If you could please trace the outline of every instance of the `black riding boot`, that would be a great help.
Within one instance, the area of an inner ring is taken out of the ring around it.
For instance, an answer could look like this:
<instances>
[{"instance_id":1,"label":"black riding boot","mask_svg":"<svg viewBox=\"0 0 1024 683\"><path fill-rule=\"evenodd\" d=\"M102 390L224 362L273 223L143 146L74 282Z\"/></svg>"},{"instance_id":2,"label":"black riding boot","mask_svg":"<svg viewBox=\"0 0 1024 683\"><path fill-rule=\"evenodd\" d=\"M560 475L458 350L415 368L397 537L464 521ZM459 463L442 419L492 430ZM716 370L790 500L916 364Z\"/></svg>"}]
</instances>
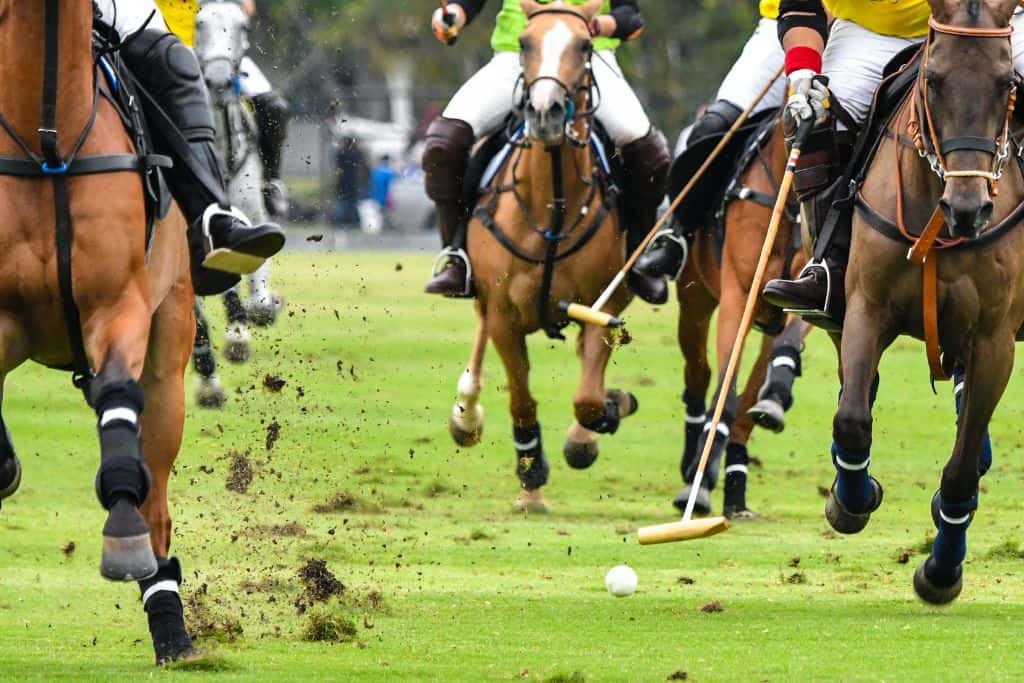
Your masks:
<instances>
[{"instance_id":1,"label":"black riding boot","mask_svg":"<svg viewBox=\"0 0 1024 683\"><path fill-rule=\"evenodd\" d=\"M657 220L657 210L664 196L666 179L670 158L667 142L661 132L653 128L646 136L622 147L620 151L626 172L625 186L621 204L623 221L627 231L627 247L630 254L641 244ZM643 300L653 304L664 304L668 299L668 286L663 276L652 276L634 267L629 273L628 284L631 290Z\"/></svg>"},{"instance_id":2,"label":"black riding boot","mask_svg":"<svg viewBox=\"0 0 1024 683\"><path fill-rule=\"evenodd\" d=\"M239 275L252 272L284 247L284 232L275 224L252 226L244 215L229 206L214 141L214 125L206 90L195 54L172 34L157 30L146 30L125 43L121 51L124 61L140 86L144 111L157 150L172 157L175 165L165 174L173 195L189 222L189 242L192 260L192 278L196 293L203 296L224 292L239 281Z\"/></svg>"},{"instance_id":3,"label":"black riding boot","mask_svg":"<svg viewBox=\"0 0 1024 683\"><path fill-rule=\"evenodd\" d=\"M470 298L474 295L465 246L466 203L464 186L470 151L475 139L472 128L463 121L438 117L428 128L422 166L425 174L426 193L435 202L443 247L431 279L424 288L427 293L457 298Z\"/></svg>"},{"instance_id":4,"label":"black riding boot","mask_svg":"<svg viewBox=\"0 0 1024 683\"><path fill-rule=\"evenodd\" d=\"M286 138L289 113L288 103L278 92L274 91L251 98L258 126L258 145L264 173L263 184L263 195L265 208L270 215L276 217L286 216L288 208L287 192L281 176L281 165L282 149Z\"/></svg>"},{"instance_id":5,"label":"black riding boot","mask_svg":"<svg viewBox=\"0 0 1024 683\"><path fill-rule=\"evenodd\" d=\"M794 179L794 188L801 202L801 215L814 238L814 259L807 264L795 280L773 279L764 286L763 298L772 305L795 312L828 329L840 329L845 307L845 272L851 237L851 223L848 215L843 215L828 234L822 234L826 217L837 193L843 191L841 171L848 162L852 147L846 140L838 139L834 130L830 127L813 132L807 142L808 151L801 157Z\"/></svg>"}]
</instances>

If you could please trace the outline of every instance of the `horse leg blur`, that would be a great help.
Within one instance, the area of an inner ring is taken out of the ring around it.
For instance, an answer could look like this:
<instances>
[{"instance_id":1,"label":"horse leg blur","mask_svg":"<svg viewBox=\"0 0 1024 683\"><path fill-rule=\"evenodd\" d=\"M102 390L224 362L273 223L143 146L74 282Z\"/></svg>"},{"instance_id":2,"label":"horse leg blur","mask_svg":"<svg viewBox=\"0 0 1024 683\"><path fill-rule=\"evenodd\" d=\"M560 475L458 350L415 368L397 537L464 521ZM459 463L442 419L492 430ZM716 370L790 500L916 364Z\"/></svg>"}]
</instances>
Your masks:
<instances>
[{"instance_id":1,"label":"horse leg blur","mask_svg":"<svg viewBox=\"0 0 1024 683\"><path fill-rule=\"evenodd\" d=\"M837 473L825 510L826 519L835 530L845 534L859 533L867 524L872 512L880 506L883 494L882 485L868 473L872 435L872 406L877 389L877 370L882 353L893 337L886 314L854 292L848 302L844 329L851 331L841 337L842 390L833 425L832 459Z\"/></svg>"},{"instance_id":2,"label":"horse leg blur","mask_svg":"<svg viewBox=\"0 0 1024 683\"><path fill-rule=\"evenodd\" d=\"M0 415L0 504L5 499L10 497L19 489L22 473L22 468L13 446L7 427ZM3 378L0 376L0 403L2 403L2 388Z\"/></svg>"},{"instance_id":3,"label":"horse leg blur","mask_svg":"<svg viewBox=\"0 0 1024 683\"><path fill-rule=\"evenodd\" d=\"M202 300L196 296L194 304L194 313L196 321L196 328L192 356L193 368L199 377L196 398L197 404L202 407L211 408L219 408L223 406L227 397L219 377L216 372L216 361L212 348L209 325L205 316Z\"/></svg>"},{"instance_id":4,"label":"horse leg blur","mask_svg":"<svg viewBox=\"0 0 1024 683\"><path fill-rule=\"evenodd\" d=\"M282 299L273 292L269 285L271 270L271 261L267 260L254 272L248 276L249 293L246 311L248 321L259 327L269 327L276 322L283 304Z\"/></svg>"},{"instance_id":5,"label":"horse leg blur","mask_svg":"<svg viewBox=\"0 0 1024 683\"><path fill-rule=\"evenodd\" d=\"M989 423L1009 380L1013 367L1014 349L1012 331L1001 338L978 334L975 339L973 351L966 367L963 406L959 421L956 444L942 474L938 503L939 523L931 554L918 568L914 577L914 589L922 599L932 604L945 604L954 600L962 590L962 565L967 549L966 534L978 504L981 457Z\"/></svg>"},{"instance_id":6,"label":"horse leg blur","mask_svg":"<svg viewBox=\"0 0 1024 683\"><path fill-rule=\"evenodd\" d=\"M192 308L189 304L190 293L186 281L181 281L155 312L146 363L141 382L148 406L140 421L142 448L146 464L151 472L151 491L141 510L150 527L152 546L157 559L158 569L154 576L139 582L143 606L147 615L157 663L162 664L189 655L194 651L185 626L183 606L179 591L183 573L178 559L170 556L171 524L167 498L169 475L181 446L185 412L184 372L188 362L191 343Z\"/></svg>"},{"instance_id":7,"label":"horse leg blur","mask_svg":"<svg viewBox=\"0 0 1024 683\"><path fill-rule=\"evenodd\" d=\"M688 266L678 288L680 307L677 329L678 344L684 359L684 391L681 397L685 407L685 441L680 463L680 474L685 484L686 472L694 468L697 455L697 446L705 423L706 405L705 401L711 378L711 372L708 357L708 340L711 316L717 303L695 276L685 277L690 271Z\"/></svg>"},{"instance_id":8,"label":"horse leg blur","mask_svg":"<svg viewBox=\"0 0 1024 683\"><path fill-rule=\"evenodd\" d=\"M812 329L811 325L796 317L792 317L781 334L775 338L766 379L758 394L758 400L748 412L756 424L777 433L781 433L785 427L785 413L794 405L793 388L796 378L802 375L801 350L804 338Z\"/></svg>"},{"instance_id":9,"label":"horse leg blur","mask_svg":"<svg viewBox=\"0 0 1024 683\"><path fill-rule=\"evenodd\" d=\"M592 325L584 325L581 331L578 343L578 352L581 362L581 380L574 399L575 420L570 427L563 448L563 454L567 463L576 470L590 467L599 455L598 438L599 434L614 434L618 429L622 419L635 413L638 408L638 401L631 393L619 389L605 390L605 373L614 343L613 334L607 329Z\"/></svg>"},{"instance_id":10,"label":"horse leg blur","mask_svg":"<svg viewBox=\"0 0 1024 683\"><path fill-rule=\"evenodd\" d=\"M248 320L246 309L241 300L237 286L223 293L222 298L225 308L227 319L227 327L224 352L225 358L230 362L239 364L247 362L250 357L250 336L248 328Z\"/></svg>"},{"instance_id":11,"label":"horse leg blur","mask_svg":"<svg viewBox=\"0 0 1024 683\"><path fill-rule=\"evenodd\" d=\"M449 420L449 430L455 442L460 446L469 447L479 443L482 436L484 417L484 410L479 401L482 390L482 366L488 341L487 321L482 306L477 301L477 325L474 342L469 363L458 381L457 390L458 397Z\"/></svg>"},{"instance_id":12,"label":"horse leg blur","mask_svg":"<svg viewBox=\"0 0 1024 683\"><path fill-rule=\"evenodd\" d=\"M516 453L516 474L519 479L521 491L516 503L516 508L530 512L544 512L548 509L540 489L547 482L550 470L543 447L541 427L537 420L536 403L529 390L529 362L525 337L520 330L511 328L498 314L489 314L487 318L489 325L489 335L505 366L509 391L510 409L513 425L513 436Z\"/></svg>"}]
</instances>

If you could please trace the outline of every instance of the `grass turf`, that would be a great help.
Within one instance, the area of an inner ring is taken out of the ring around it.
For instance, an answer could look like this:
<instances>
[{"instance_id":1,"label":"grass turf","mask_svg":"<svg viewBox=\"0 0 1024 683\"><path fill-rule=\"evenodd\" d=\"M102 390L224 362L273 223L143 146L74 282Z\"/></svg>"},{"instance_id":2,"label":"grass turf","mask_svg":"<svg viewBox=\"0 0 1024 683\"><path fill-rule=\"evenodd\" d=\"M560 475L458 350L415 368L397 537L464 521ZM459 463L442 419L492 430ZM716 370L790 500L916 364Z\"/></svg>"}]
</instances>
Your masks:
<instances>
[{"instance_id":1,"label":"grass turf","mask_svg":"<svg viewBox=\"0 0 1024 683\"><path fill-rule=\"evenodd\" d=\"M931 394L921 345L901 340L885 358L876 416L873 472L886 486L885 504L862 535L843 539L828 531L821 512L833 469L827 456L836 390L831 347L820 333L809 340L805 370L785 435L757 434L751 449L764 466L752 469L749 500L766 517L710 539L641 549L634 540L636 526L672 520L682 428L681 361L674 340L675 309L634 306L628 316L635 343L616 350L608 383L635 391L642 406L616 436L602 439L602 455L588 472L571 471L558 456L579 371L570 345L532 338L533 383L553 470L547 493L554 514L525 517L510 510L517 489L502 366L492 351L485 367L485 441L472 450L456 449L445 424L472 337L471 305L418 295L429 261L408 255L306 254L282 258L274 282L289 297L289 315L271 330L257 333L251 365L221 368L232 397L220 413L192 408L171 491L176 553L185 564L187 610L207 657L157 673L158 678L229 680L664 680L671 676L693 680L1015 680L1024 675L1024 657L1016 640L1024 614L1024 552L1021 548L1021 385L1013 383L992 425L996 456L971 533L963 596L946 610L923 606L913 596L910 579L932 530L928 505L953 439L952 388ZM152 651L136 587L105 583L97 573L103 515L91 489L98 456L91 413L64 375L26 366L8 380L4 413L26 470L22 490L0 510L0 679L132 680L153 676ZM323 560L345 590L315 605L298 571L311 559ZM603 574L618 562L632 565L641 577L637 595L617 600L604 591ZM268 373L287 382L278 394L262 387ZM279 428L279 438L268 451L267 432Z\"/></svg>"}]
</instances>

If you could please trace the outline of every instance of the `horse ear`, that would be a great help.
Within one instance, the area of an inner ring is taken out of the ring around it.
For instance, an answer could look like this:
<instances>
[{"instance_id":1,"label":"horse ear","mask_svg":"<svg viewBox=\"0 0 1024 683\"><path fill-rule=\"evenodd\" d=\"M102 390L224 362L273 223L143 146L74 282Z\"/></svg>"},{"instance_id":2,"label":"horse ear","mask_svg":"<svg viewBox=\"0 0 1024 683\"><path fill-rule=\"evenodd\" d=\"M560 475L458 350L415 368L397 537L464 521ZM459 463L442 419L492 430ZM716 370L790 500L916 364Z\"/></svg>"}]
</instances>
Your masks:
<instances>
[{"instance_id":1,"label":"horse ear","mask_svg":"<svg viewBox=\"0 0 1024 683\"><path fill-rule=\"evenodd\" d=\"M578 7L578 11L589 21L593 19L601 11L604 0L589 0L586 3Z\"/></svg>"},{"instance_id":2,"label":"horse ear","mask_svg":"<svg viewBox=\"0 0 1024 683\"><path fill-rule=\"evenodd\" d=\"M533 14L542 9L542 5L535 0L520 0L522 10L527 18L531 17Z\"/></svg>"}]
</instances>

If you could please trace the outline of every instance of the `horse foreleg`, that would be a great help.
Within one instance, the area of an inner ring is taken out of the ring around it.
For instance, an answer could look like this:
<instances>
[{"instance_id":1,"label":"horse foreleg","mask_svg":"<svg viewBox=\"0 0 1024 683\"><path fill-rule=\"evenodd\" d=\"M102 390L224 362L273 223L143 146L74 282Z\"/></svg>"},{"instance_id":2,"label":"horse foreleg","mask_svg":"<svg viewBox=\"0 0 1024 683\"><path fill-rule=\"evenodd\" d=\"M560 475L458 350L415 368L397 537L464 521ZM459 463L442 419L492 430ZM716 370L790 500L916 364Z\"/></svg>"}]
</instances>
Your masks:
<instances>
[{"instance_id":1,"label":"horse foreleg","mask_svg":"<svg viewBox=\"0 0 1024 683\"><path fill-rule=\"evenodd\" d=\"M990 420L1009 380L1012 371L1014 358L1013 329L993 336L977 334L972 353L967 363L962 411L960 415L956 441L952 454L943 471L937 506L939 517L932 553L915 572L914 587L919 596L930 603L944 604L956 599L962 588L962 564L967 551L966 533L978 504L978 490L982 449Z\"/></svg>"},{"instance_id":2,"label":"horse foreleg","mask_svg":"<svg viewBox=\"0 0 1024 683\"><path fill-rule=\"evenodd\" d=\"M5 317L0 317L0 378L0 405L3 400L3 388L7 373L22 363L28 355L28 341L24 332ZM18 490L22 475L22 468L14 448L10 435L1 415L0 416L0 504L5 499L10 497Z\"/></svg>"},{"instance_id":3,"label":"horse foreleg","mask_svg":"<svg viewBox=\"0 0 1024 683\"><path fill-rule=\"evenodd\" d=\"M705 422L706 398L711 379L711 372L708 357L708 341L711 316L717 303L696 276L680 282L678 289L680 311L677 327L678 344L684 359L684 391L681 397L685 407L685 441L680 463L680 473L685 483L687 472L694 467L697 454L697 447Z\"/></svg>"},{"instance_id":4,"label":"horse foreleg","mask_svg":"<svg viewBox=\"0 0 1024 683\"><path fill-rule=\"evenodd\" d=\"M142 460L139 432L139 418L144 408L144 394L139 382L145 358L150 327L149 304L141 282L128 282L115 302L89 312L83 311L83 334L86 352L99 372L88 384L87 397L97 416L101 455L101 463L96 479L96 493L109 515L103 529L102 576L114 580L138 580L156 574L157 563L150 541L150 530L139 509L150 493L150 472Z\"/></svg>"},{"instance_id":5,"label":"horse foreleg","mask_svg":"<svg viewBox=\"0 0 1024 683\"><path fill-rule=\"evenodd\" d=\"M151 529L152 546L157 558L158 570L154 576L139 582L143 605L147 614L158 665L190 654L193 649L185 627L182 601L179 594L182 572L177 558L170 556L171 520L168 508L167 489L172 466L181 446L185 412L184 372L188 363L193 315L189 302L189 289L185 282L180 282L160 306L154 315L149 348L141 382L146 398L146 410L140 421L143 454L152 478L152 489L141 510Z\"/></svg>"},{"instance_id":6,"label":"horse foreleg","mask_svg":"<svg viewBox=\"0 0 1024 683\"><path fill-rule=\"evenodd\" d=\"M477 326L471 356L466 368L459 379L457 387L458 398L453 408L449 423L450 433L457 444L464 447L476 445L481 440L484 418L484 410L479 400L482 389L482 367L488 341L488 334L486 314L481 304L477 301Z\"/></svg>"},{"instance_id":7,"label":"horse foreleg","mask_svg":"<svg viewBox=\"0 0 1024 683\"><path fill-rule=\"evenodd\" d=\"M241 300L237 286L222 294L227 320L224 355L229 362L241 364L247 362L251 354L247 312Z\"/></svg>"},{"instance_id":8,"label":"horse foreleg","mask_svg":"<svg viewBox=\"0 0 1024 683\"><path fill-rule=\"evenodd\" d=\"M825 516L835 530L847 534L857 533L867 525L871 514L882 502L882 487L868 472L872 434L872 407L877 389L877 371L882 352L894 337L885 311L871 305L856 291L849 298L844 326L849 333L841 336L841 362L842 390L833 425L832 459L837 473L825 510Z\"/></svg>"},{"instance_id":9,"label":"horse foreleg","mask_svg":"<svg viewBox=\"0 0 1024 683\"><path fill-rule=\"evenodd\" d=\"M267 327L273 325L276 321L283 303L280 297L274 294L269 285L269 281L272 267L271 260L267 260L253 273L248 276L249 293L246 308L248 320L259 327Z\"/></svg>"},{"instance_id":10,"label":"horse foreleg","mask_svg":"<svg viewBox=\"0 0 1024 683\"><path fill-rule=\"evenodd\" d=\"M212 348L209 325L205 315L202 300L196 296L194 303L194 313L196 321L196 332L193 347L192 356L193 368L199 376L196 400L201 407L218 408L223 406L227 397L216 371L216 361Z\"/></svg>"},{"instance_id":11,"label":"horse foreleg","mask_svg":"<svg viewBox=\"0 0 1024 683\"><path fill-rule=\"evenodd\" d=\"M777 433L784 431L785 425L785 414L791 408L794 401L793 388L796 378L802 375L801 349L803 341L813 328L810 324L793 315L788 322L783 332L774 339L766 378L757 395L757 401L747 412L757 425Z\"/></svg>"},{"instance_id":12,"label":"horse foreleg","mask_svg":"<svg viewBox=\"0 0 1024 683\"><path fill-rule=\"evenodd\" d=\"M539 512L548 510L539 488L547 482L550 469L543 448L541 427L537 420L536 402L530 393L529 382L529 363L525 335L518 329L513 328L499 315L492 312L487 317L489 335L501 358L506 371L513 428L513 436L516 453L516 473L521 485L521 492L515 506L520 509Z\"/></svg>"}]
</instances>

